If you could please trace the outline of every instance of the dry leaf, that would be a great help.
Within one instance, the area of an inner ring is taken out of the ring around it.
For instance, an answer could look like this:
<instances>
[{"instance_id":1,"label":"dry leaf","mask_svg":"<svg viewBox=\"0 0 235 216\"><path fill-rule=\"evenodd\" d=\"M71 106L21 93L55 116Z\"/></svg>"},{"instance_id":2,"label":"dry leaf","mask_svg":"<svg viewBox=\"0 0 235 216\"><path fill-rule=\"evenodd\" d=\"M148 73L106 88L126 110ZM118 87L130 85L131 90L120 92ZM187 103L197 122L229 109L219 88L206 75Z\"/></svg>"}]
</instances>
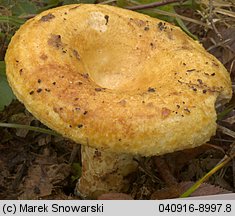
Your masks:
<instances>
[{"instance_id":1,"label":"dry leaf","mask_svg":"<svg viewBox=\"0 0 235 216\"><path fill-rule=\"evenodd\" d=\"M165 188L158 191L156 191L152 194L151 199L164 199L177 198L182 194L196 182L192 182L188 181L190 182L182 182L177 185L172 186L172 187ZM210 185L212 184L203 183L196 191L191 194L191 196L200 196L213 195L218 194L231 193L231 191L226 190L218 186Z\"/></svg>"},{"instance_id":2,"label":"dry leaf","mask_svg":"<svg viewBox=\"0 0 235 216\"><path fill-rule=\"evenodd\" d=\"M71 166L67 164L63 163L59 164L55 164L48 166L47 165L46 171L47 169L47 174L49 178L51 183L54 185L58 184L66 179L70 174L71 170Z\"/></svg>"},{"instance_id":3,"label":"dry leaf","mask_svg":"<svg viewBox=\"0 0 235 216\"><path fill-rule=\"evenodd\" d=\"M20 195L19 199L36 199L44 197L51 195L52 191L55 186L55 185L59 184L63 181L69 176L70 172L70 166L67 164L61 163L63 164L48 164L32 165L29 169L27 177L26 177L24 182L21 186L21 190L24 193Z\"/></svg>"},{"instance_id":4,"label":"dry leaf","mask_svg":"<svg viewBox=\"0 0 235 216\"><path fill-rule=\"evenodd\" d=\"M164 156L171 170L176 178L179 172L184 166L189 164L189 161L191 161L199 155L211 148L205 145L201 145L200 147L195 147L197 148L183 150L168 154ZM192 171L193 173L193 170Z\"/></svg>"},{"instance_id":5,"label":"dry leaf","mask_svg":"<svg viewBox=\"0 0 235 216\"><path fill-rule=\"evenodd\" d=\"M171 185L176 184L178 183L171 170L169 167L169 166L164 157L158 156L154 157L153 158L155 165L156 166L159 173L159 174L164 181L166 185Z\"/></svg>"},{"instance_id":6,"label":"dry leaf","mask_svg":"<svg viewBox=\"0 0 235 216\"><path fill-rule=\"evenodd\" d=\"M35 118L33 116L24 114L25 113L17 113L19 114L12 115L10 119L10 122L24 125L30 125L31 123ZM16 135L20 137L25 138L27 135L29 131L28 129L16 129Z\"/></svg>"},{"instance_id":7,"label":"dry leaf","mask_svg":"<svg viewBox=\"0 0 235 216\"><path fill-rule=\"evenodd\" d=\"M133 199L130 195L123 193L108 193L100 195L97 199L100 200L133 200Z\"/></svg>"},{"instance_id":8,"label":"dry leaf","mask_svg":"<svg viewBox=\"0 0 235 216\"><path fill-rule=\"evenodd\" d=\"M43 146L49 144L51 141L51 135L46 135L44 134L38 137L38 144L39 146Z\"/></svg>"},{"instance_id":9,"label":"dry leaf","mask_svg":"<svg viewBox=\"0 0 235 216\"><path fill-rule=\"evenodd\" d=\"M40 165L34 165L29 168L28 174L23 184L21 189L25 192L19 196L19 199L37 199L41 197L47 196L51 194L53 186L51 183L49 178L46 172L44 167Z\"/></svg>"}]
</instances>

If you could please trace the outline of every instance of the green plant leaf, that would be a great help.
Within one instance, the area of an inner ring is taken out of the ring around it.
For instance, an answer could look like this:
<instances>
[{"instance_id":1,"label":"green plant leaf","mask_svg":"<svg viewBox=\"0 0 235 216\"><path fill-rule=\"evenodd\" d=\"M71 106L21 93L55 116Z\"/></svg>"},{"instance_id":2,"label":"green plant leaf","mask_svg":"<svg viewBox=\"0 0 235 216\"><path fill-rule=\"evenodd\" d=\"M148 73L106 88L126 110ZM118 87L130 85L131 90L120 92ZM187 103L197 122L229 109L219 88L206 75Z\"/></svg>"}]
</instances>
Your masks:
<instances>
[{"instance_id":1,"label":"green plant leaf","mask_svg":"<svg viewBox=\"0 0 235 216\"><path fill-rule=\"evenodd\" d=\"M176 21L179 27L181 27L182 30L186 32L189 36L196 40L198 40L198 37L190 32L184 23L180 18L175 18Z\"/></svg>"},{"instance_id":2,"label":"green plant leaf","mask_svg":"<svg viewBox=\"0 0 235 216\"><path fill-rule=\"evenodd\" d=\"M229 103L227 104L224 110L217 114L217 119L220 120L221 120L234 109L235 109L235 94L233 94L233 96Z\"/></svg>"},{"instance_id":3,"label":"green plant leaf","mask_svg":"<svg viewBox=\"0 0 235 216\"><path fill-rule=\"evenodd\" d=\"M160 2L163 0L117 0L117 5L121 7L129 6L134 5L148 4L151 3L156 2ZM173 22L173 18L168 16L161 15L154 12L154 8L152 9L151 8L147 9L139 10L139 12L146 14L152 17L156 17L158 18L169 22ZM156 7L157 8L160 10L171 12L174 12L174 4L169 4L167 5Z\"/></svg>"},{"instance_id":4,"label":"green plant leaf","mask_svg":"<svg viewBox=\"0 0 235 216\"><path fill-rule=\"evenodd\" d=\"M47 4L47 5L58 4L63 0L43 0L43 2Z\"/></svg>"},{"instance_id":5,"label":"green plant leaf","mask_svg":"<svg viewBox=\"0 0 235 216\"><path fill-rule=\"evenodd\" d=\"M88 4L96 3L95 2L95 0L64 0L63 3L63 5L72 4L89 3Z\"/></svg>"},{"instance_id":6,"label":"green plant leaf","mask_svg":"<svg viewBox=\"0 0 235 216\"><path fill-rule=\"evenodd\" d=\"M0 76L6 76L5 73L5 62L4 61L0 61Z\"/></svg>"},{"instance_id":7,"label":"green plant leaf","mask_svg":"<svg viewBox=\"0 0 235 216\"><path fill-rule=\"evenodd\" d=\"M81 176L82 172L82 168L80 164L78 163L73 163L72 165L72 169L73 175L71 177L72 182L77 181Z\"/></svg>"},{"instance_id":8,"label":"green plant leaf","mask_svg":"<svg viewBox=\"0 0 235 216\"><path fill-rule=\"evenodd\" d=\"M0 0L0 5L4 7L10 7L8 6L12 4L12 2L8 0L7 0Z\"/></svg>"},{"instance_id":9,"label":"green plant leaf","mask_svg":"<svg viewBox=\"0 0 235 216\"><path fill-rule=\"evenodd\" d=\"M3 61L0 61L0 111L4 109L4 107L10 104L13 99L15 99L15 97L7 81L7 79L5 73L5 65Z\"/></svg>"},{"instance_id":10,"label":"green plant leaf","mask_svg":"<svg viewBox=\"0 0 235 216\"><path fill-rule=\"evenodd\" d=\"M59 6L63 4L63 0L44 0L43 3L44 1L45 5L44 7L40 7L37 11L37 13L40 13L51 8L53 8Z\"/></svg>"},{"instance_id":11,"label":"green plant leaf","mask_svg":"<svg viewBox=\"0 0 235 216\"><path fill-rule=\"evenodd\" d=\"M13 16L0 16L0 23L7 23L12 24L18 26L22 25L25 21L26 20Z\"/></svg>"},{"instance_id":12,"label":"green plant leaf","mask_svg":"<svg viewBox=\"0 0 235 216\"><path fill-rule=\"evenodd\" d=\"M141 10L138 11L153 17L157 17L158 18L172 23L173 22L175 23L192 38L197 40L198 38L190 32L182 20L178 17L172 16L174 15L178 15L175 10L173 6L180 5L180 3L171 3L173 4L169 4L162 6ZM138 5L151 3L156 2L160 2L163 0L117 0L117 5L121 7L129 6L134 5ZM185 6L191 5L192 8L194 0L189 0L183 3L187 4ZM162 11L163 13L158 13ZM162 15L165 13L167 15ZM173 15L168 15L168 14L172 14Z\"/></svg>"},{"instance_id":13,"label":"green plant leaf","mask_svg":"<svg viewBox=\"0 0 235 216\"><path fill-rule=\"evenodd\" d=\"M4 109L4 107L10 104L13 99L15 99L15 97L7 81L6 77L5 77L1 75L0 78L0 111Z\"/></svg>"},{"instance_id":14,"label":"green plant leaf","mask_svg":"<svg viewBox=\"0 0 235 216\"><path fill-rule=\"evenodd\" d=\"M31 1L19 0L11 9L13 16L20 16L30 14L35 14L37 10L37 6Z\"/></svg>"}]
</instances>

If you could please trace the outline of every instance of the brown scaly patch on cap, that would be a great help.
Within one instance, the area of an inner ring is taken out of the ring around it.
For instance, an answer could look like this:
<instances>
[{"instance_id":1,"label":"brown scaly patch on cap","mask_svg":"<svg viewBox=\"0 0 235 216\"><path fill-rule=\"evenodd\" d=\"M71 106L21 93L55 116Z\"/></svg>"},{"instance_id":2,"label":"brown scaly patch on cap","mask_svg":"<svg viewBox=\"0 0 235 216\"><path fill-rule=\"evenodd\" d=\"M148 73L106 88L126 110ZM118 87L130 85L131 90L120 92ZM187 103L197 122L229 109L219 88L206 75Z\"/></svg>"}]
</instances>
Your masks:
<instances>
[{"instance_id":1,"label":"brown scaly patch on cap","mask_svg":"<svg viewBox=\"0 0 235 216\"><path fill-rule=\"evenodd\" d=\"M55 18L55 16L51 13L48 14L43 16L42 16L40 20L38 21L43 22L47 22Z\"/></svg>"},{"instance_id":2,"label":"brown scaly patch on cap","mask_svg":"<svg viewBox=\"0 0 235 216\"><path fill-rule=\"evenodd\" d=\"M169 108L163 107L162 110L161 115L162 113L162 118L166 118L170 115L171 111L172 110L167 109Z\"/></svg>"},{"instance_id":3,"label":"brown scaly patch on cap","mask_svg":"<svg viewBox=\"0 0 235 216\"><path fill-rule=\"evenodd\" d=\"M63 46L63 44L61 40L61 36L59 35L51 34L51 36L48 40L48 45L52 46L56 48L64 47Z\"/></svg>"}]
</instances>

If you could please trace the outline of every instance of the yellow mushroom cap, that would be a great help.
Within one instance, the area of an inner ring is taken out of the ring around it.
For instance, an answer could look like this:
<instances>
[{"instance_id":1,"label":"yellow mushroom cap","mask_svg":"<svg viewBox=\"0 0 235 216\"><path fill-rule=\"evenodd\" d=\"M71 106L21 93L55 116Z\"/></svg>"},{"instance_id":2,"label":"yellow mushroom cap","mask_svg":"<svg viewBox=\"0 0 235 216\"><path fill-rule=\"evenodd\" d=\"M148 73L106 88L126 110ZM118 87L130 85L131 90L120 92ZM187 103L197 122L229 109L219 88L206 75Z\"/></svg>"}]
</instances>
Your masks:
<instances>
[{"instance_id":1,"label":"yellow mushroom cap","mask_svg":"<svg viewBox=\"0 0 235 216\"><path fill-rule=\"evenodd\" d=\"M214 57L205 51L201 45L189 37L179 28L163 21L138 13L116 7L106 5L78 4L64 6L45 11L25 23L13 36L6 54L6 68L8 80L16 96L35 117L52 129L77 142L92 147L106 149L114 152L138 154L146 156L157 155L197 146L202 144L209 140L216 130L216 119L215 102L228 102L232 94L231 81L228 73L222 64Z\"/></svg>"}]
</instances>

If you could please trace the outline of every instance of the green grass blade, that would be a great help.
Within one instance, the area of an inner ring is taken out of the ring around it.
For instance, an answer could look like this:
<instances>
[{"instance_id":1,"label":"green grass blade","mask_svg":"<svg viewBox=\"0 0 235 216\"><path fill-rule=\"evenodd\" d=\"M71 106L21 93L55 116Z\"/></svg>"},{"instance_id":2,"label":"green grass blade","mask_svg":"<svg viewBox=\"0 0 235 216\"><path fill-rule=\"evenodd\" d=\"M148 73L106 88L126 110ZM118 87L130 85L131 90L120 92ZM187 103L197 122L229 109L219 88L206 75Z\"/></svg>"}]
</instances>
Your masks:
<instances>
[{"instance_id":1,"label":"green grass blade","mask_svg":"<svg viewBox=\"0 0 235 216\"><path fill-rule=\"evenodd\" d=\"M26 129L32 131L38 132L51 135L56 136L60 136L59 134L51 130L38 127L26 125L17 124L13 123L1 123L0 121L0 127L10 128L21 129Z\"/></svg>"},{"instance_id":2,"label":"green grass blade","mask_svg":"<svg viewBox=\"0 0 235 216\"><path fill-rule=\"evenodd\" d=\"M198 37L190 32L184 23L180 18L176 17L175 19L177 23L181 28L183 31L184 31L191 37L195 40L198 40Z\"/></svg>"},{"instance_id":3,"label":"green grass blade","mask_svg":"<svg viewBox=\"0 0 235 216\"><path fill-rule=\"evenodd\" d=\"M18 26L19 26L25 23L25 20L23 19L17 18L19 17L9 16L0 16L0 23L7 23L12 24Z\"/></svg>"},{"instance_id":4,"label":"green grass blade","mask_svg":"<svg viewBox=\"0 0 235 216\"><path fill-rule=\"evenodd\" d=\"M234 109L235 109L235 103L234 99L232 100L231 100L229 105L225 108L226 109L221 112L217 114L217 119L220 120L221 120Z\"/></svg>"},{"instance_id":5,"label":"green grass blade","mask_svg":"<svg viewBox=\"0 0 235 216\"><path fill-rule=\"evenodd\" d=\"M200 179L186 191L179 197L181 198L185 198L190 196L195 190L199 188L202 183L204 182L215 173L222 168L231 160L235 157L235 154L231 155L230 157L226 156L225 155L224 159L211 170L205 175Z\"/></svg>"}]
</instances>

